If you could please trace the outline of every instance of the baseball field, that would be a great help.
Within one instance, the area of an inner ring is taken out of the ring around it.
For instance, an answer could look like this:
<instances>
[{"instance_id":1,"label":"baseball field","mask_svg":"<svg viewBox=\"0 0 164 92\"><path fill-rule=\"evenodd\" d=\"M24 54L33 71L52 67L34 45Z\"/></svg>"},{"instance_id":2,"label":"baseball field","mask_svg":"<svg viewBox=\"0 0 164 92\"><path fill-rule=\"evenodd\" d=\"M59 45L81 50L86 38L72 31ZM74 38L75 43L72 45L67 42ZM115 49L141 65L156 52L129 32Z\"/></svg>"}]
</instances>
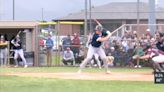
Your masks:
<instances>
[{"instance_id":1,"label":"baseball field","mask_svg":"<svg viewBox=\"0 0 164 92\"><path fill-rule=\"evenodd\" d=\"M24 68L12 68L8 67L10 68L0 68L0 92L163 92L164 86L163 84L154 84L154 80L152 72L152 69L148 68L135 69L129 68L111 68L112 73L107 75L104 71L104 69L90 68L85 69L81 74L76 73L78 69L78 67L38 67L32 68L34 67Z\"/></svg>"}]
</instances>

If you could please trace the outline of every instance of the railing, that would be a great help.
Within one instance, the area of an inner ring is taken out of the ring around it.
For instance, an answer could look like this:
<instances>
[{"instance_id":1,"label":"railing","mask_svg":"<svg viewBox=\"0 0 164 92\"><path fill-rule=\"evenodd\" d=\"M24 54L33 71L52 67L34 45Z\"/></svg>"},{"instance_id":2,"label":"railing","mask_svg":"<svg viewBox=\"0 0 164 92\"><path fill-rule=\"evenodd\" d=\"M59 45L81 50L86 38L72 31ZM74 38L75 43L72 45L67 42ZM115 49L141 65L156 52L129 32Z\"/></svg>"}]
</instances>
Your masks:
<instances>
[{"instance_id":1,"label":"railing","mask_svg":"<svg viewBox=\"0 0 164 92\"><path fill-rule=\"evenodd\" d=\"M126 31L135 31L139 34L145 33L147 29L149 29L150 26L155 26L157 32L158 31L164 31L164 24L124 24L112 32L113 33L112 36L117 38L122 37L123 37ZM139 29L140 30L137 30L137 26Z\"/></svg>"}]
</instances>

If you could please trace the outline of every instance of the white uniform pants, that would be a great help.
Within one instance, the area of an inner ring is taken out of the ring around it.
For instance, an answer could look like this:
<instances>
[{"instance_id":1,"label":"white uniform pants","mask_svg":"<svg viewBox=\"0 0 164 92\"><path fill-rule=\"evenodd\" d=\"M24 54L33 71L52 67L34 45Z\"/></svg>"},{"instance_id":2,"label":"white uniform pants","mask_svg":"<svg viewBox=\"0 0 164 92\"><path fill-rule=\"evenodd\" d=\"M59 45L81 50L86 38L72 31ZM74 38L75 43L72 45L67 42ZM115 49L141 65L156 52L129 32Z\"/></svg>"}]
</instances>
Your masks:
<instances>
[{"instance_id":1,"label":"white uniform pants","mask_svg":"<svg viewBox=\"0 0 164 92\"><path fill-rule=\"evenodd\" d=\"M88 51L87 56L81 64L80 67L82 70L86 65L92 58L95 53L99 55L104 64L105 68L108 69L107 61L106 56L106 55L103 48L101 47L97 48L92 46L93 45L89 45L89 47Z\"/></svg>"},{"instance_id":2,"label":"white uniform pants","mask_svg":"<svg viewBox=\"0 0 164 92\"><path fill-rule=\"evenodd\" d=\"M158 55L160 56L156 56L152 58L153 61L157 63L164 63L164 55Z\"/></svg>"},{"instance_id":3,"label":"white uniform pants","mask_svg":"<svg viewBox=\"0 0 164 92\"><path fill-rule=\"evenodd\" d=\"M18 66L18 60L17 62L18 57L19 55L22 60L24 64L24 65L28 65L27 64L26 60L24 56L23 49L18 49L20 50L15 50L14 58L16 66L17 64Z\"/></svg>"},{"instance_id":4,"label":"white uniform pants","mask_svg":"<svg viewBox=\"0 0 164 92\"><path fill-rule=\"evenodd\" d=\"M0 49L0 60L1 62L0 61L1 65L7 65L7 48L3 48L5 49Z\"/></svg>"}]
</instances>

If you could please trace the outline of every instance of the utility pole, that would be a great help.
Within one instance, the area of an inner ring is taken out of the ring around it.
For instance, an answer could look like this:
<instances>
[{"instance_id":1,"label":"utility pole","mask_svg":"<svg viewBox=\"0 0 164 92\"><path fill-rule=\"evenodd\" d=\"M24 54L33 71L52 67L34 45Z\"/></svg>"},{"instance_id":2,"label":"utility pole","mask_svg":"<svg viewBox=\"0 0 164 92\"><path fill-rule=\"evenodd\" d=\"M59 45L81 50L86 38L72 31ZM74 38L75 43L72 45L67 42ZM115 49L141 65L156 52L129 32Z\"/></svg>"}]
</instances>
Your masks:
<instances>
[{"instance_id":1,"label":"utility pole","mask_svg":"<svg viewBox=\"0 0 164 92\"><path fill-rule=\"evenodd\" d=\"M41 16L42 14L41 18L42 16L42 23L44 20L44 9L42 7L41 12Z\"/></svg>"},{"instance_id":2,"label":"utility pole","mask_svg":"<svg viewBox=\"0 0 164 92\"><path fill-rule=\"evenodd\" d=\"M15 0L13 0L13 22L15 19Z\"/></svg>"},{"instance_id":3,"label":"utility pole","mask_svg":"<svg viewBox=\"0 0 164 92\"><path fill-rule=\"evenodd\" d=\"M139 30L140 18L140 9L139 11L140 7L140 0L137 0L137 33Z\"/></svg>"},{"instance_id":4,"label":"utility pole","mask_svg":"<svg viewBox=\"0 0 164 92\"><path fill-rule=\"evenodd\" d=\"M2 1L0 0L0 21L2 17L2 10L3 12L2 7Z\"/></svg>"},{"instance_id":5,"label":"utility pole","mask_svg":"<svg viewBox=\"0 0 164 92\"><path fill-rule=\"evenodd\" d=\"M89 0L89 18L90 22L89 20L89 27L91 33L92 30L92 0Z\"/></svg>"},{"instance_id":6,"label":"utility pole","mask_svg":"<svg viewBox=\"0 0 164 92\"><path fill-rule=\"evenodd\" d=\"M88 22L87 23L88 17L87 19L88 13L87 9L88 7L88 2L87 1L89 0L85 0L85 14L84 27L84 32L85 42L87 42L87 38L86 40L87 36L86 38L87 34L88 28L87 26Z\"/></svg>"}]
</instances>

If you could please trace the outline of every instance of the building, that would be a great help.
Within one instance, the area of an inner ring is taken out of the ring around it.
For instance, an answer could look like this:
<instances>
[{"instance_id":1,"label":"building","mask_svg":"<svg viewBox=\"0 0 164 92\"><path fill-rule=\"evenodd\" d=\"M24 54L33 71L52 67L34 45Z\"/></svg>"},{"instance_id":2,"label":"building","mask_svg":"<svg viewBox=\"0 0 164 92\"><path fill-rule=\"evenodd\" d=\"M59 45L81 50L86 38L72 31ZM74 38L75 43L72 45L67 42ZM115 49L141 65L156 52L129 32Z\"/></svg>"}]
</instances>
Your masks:
<instances>
[{"instance_id":1,"label":"building","mask_svg":"<svg viewBox=\"0 0 164 92\"><path fill-rule=\"evenodd\" d=\"M137 3L135 2L121 2L119 3L110 3L105 5L94 7L92 7L91 15L91 19L96 19L100 21L106 29L111 30L113 31L119 27L124 24L136 24L137 22L137 17L139 17L139 23L142 24L148 24L149 12L149 7L147 3L144 3L140 2L139 5L139 12L137 12ZM77 32L81 34L85 34L84 33L83 25L60 25L60 35L65 35L66 33L70 33ZM53 21L84 21L85 15L85 11L79 11L81 12L73 13L71 14L62 18L58 19L54 19ZM164 8L158 7L156 9L156 23L159 24L164 24ZM164 30L164 26L160 26L162 27L157 27L157 29L162 30ZM94 29L93 28L96 24L93 20L92 23L92 27L90 28ZM145 30L149 27L143 27L139 29L143 31ZM136 26L135 28L134 26L133 30L137 30ZM89 15L88 13L88 17L89 19ZM89 29L89 25L88 23L88 27ZM139 14L139 16L136 15Z\"/></svg>"},{"instance_id":2,"label":"building","mask_svg":"<svg viewBox=\"0 0 164 92\"><path fill-rule=\"evenodd\" d=\"M33 61L34 66L38 66L39 65L38 62L38 47L39 49L38 42L38 24L39 24L38 22L26 21L0 21L0 34L2 35L6 35L7 40L10 41L14 38L15 38L15 37L19 32L20 30L20 36L23 43L21 44L23 44L23 48L25 51L26 52L33 52L34 54L33 60L34 62ZM12 53L13 52L12 47L11 47L9 51L9 61L12 61L11 59L13 58ZM8 62L10 63L12 62Z\"/></svg>"}]
</instances>

